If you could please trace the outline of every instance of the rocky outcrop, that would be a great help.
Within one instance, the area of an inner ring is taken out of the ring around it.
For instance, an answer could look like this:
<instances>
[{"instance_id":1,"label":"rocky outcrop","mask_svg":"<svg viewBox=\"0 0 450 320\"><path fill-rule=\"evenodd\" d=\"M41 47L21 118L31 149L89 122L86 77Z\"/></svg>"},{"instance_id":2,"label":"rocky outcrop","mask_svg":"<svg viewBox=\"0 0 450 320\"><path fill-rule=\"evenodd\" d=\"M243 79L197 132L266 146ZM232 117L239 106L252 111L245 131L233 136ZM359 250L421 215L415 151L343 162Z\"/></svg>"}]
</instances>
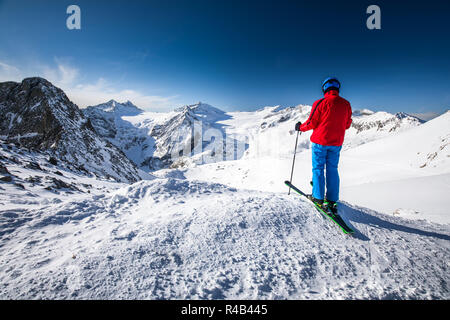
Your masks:
<instances>
[{"instance_id":1,"label":"rocky outcrop","mask_svg":"<svg viewBox=\"0 0 450 320\"><path fill-rule=\"evenodd\" d=\"M137 169L133 163L124 155L122 151L97 134L89 121L75 104L70 101L62 90L54 86L47 80L37 77L23 79L22 83L10 82L0 83L0 138L8 143L13 143L23 148L39 152L44 152L72 170L107 178L122 182L134 182L140 179Z\"/></svg>"}]
</instances>

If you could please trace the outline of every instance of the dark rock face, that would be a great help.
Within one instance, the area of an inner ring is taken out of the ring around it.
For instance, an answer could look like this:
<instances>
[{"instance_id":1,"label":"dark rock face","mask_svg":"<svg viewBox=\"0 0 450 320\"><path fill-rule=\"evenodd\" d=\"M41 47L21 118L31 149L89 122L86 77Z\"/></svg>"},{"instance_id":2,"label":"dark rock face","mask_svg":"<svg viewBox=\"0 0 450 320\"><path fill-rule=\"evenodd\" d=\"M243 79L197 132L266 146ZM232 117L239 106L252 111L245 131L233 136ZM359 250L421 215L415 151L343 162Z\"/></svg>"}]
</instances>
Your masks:
<instances>
[{"instance_id":1,"label":"dark rock face","mask_svg":"<svg viewBox=\"0 0 450 320\"><path fill-rule=\"evenodd\" d=\"M140 179L136 167L120 150L104 139L97 135L90 122L83 114L77 106L69 100L62 90L54 86L44 78L25 78L21 83L11 82L0 83L0 139L18 145L22 148L26 148L36 151L49 153L52 158L60 160L71 169L109 178L123 182L134 182Z\"/></svg>"},{"instance_id":2,"label":"dark rock face","mask_svg":"<svg viewBox=\"0 0 450 320\"><path fill-rule=\"evenodd\" d=\"M53 86L47 81L41 78L29 78L24 80L21 84L10 82L0 84L0 134L6 136L7 141L19 143L22 146L35 149L46 149L59 140L63 131L60 121L58 121L57 116L72 119L76 117L77 107L70 102L61 90Z\"/></svg>"}]
</instances>

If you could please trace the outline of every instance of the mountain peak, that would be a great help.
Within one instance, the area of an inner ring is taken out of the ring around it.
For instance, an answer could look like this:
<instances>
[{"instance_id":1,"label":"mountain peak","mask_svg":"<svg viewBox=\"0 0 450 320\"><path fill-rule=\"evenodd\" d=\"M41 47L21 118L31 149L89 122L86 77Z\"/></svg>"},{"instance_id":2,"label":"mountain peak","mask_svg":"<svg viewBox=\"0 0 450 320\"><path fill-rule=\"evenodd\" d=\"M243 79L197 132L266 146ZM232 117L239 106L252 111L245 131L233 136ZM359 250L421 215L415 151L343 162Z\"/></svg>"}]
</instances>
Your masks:
<instances>
[{"instance_id":1,"label":"mountain peak","mask_svg":"<svg viewBox=\"0 0 450 320\"><path fill-rule=\"evenodd\" d=\"M202 121L213 122L229 118L227 114L223 111L219 109L208 104L201 102L191 105L186 105L182 107L174 110L195 119L201 119Z\"/></svg>"},{"instance_id":2,"label":"mountain peak","mask_svg":"<svg viewBox=\"0 0 450 320\"><path fill-rule=\"evenodd\" d=\"M398 112L394 115L399 119L410 118L412 118L420 122L421 123L427 122L426 121L421 119L417 117L404 112Z\"/></svg>"},{"instance_id":3,"label":"mountain peak","mask_svg":"<svg viewBox=\"0 0 450 320\"><path fill-rule=\"evenodd\" d=\"M177 111L191 111L198 115L202 114L206 115L207 114L224 114L225 112L221 110L206 103L200 102L198 102L198 103L190 105L186 105L182 107L177 109Z\"/></svg>"},{"instance_id":4,"label":"mountain peak","mask_svg":"<svg viewBox=\"0 0 450 320\"><path fill-rule=\"evenodd\" d=\"M120 115L135 115L140 113L144 111L138 107L128 100L126 102L120 103L113 99L112 99L108 101L94 106L90 106L85 109L90 110L99 110L104 112L113 113Z\"/></svg>"},{"instance_id":5,"label":"mountain peak","mask_svg":"<svg viewBox=\"0 0 450 320\"><path fill-rule=\"evenodd\" d=\"M32 77L24 78L21 83L22 86L26 86L33 87L39 85L43 86L44 87L52 88L55 87L51 82L41 77L39 77L35 76L37 77Z\"/></svg>"},{"instance_id":6,"label":"mountain peak","mask_svg":"<svg viewBox=\"0 0 450 320\"><path fill-rule=\"evenodd\" d=\"M116 100L112 99L103 104L108 105L110 105L114 107L117 103L118 105L118 102Z\"/></svg>"},{"instance_id":7,"label":"mountain peak","mask_svg":"<svg viewBox=\"0 0 450 320\"><path fill-rule=\"evenodd\" d=\"M51 114L57 120L66 117L74 120L79 118L79 111L77 106L71 102L63 91L44 78L38 77L31 77L23 79L21 82L6 82L0 83L0 98L7 106L12 107L8 111L22 116L36 117L40 118L44 115L47 116ZM7 127L12 127L12 123ZM48 125L48 122L43 121Z\"/></svg>"},{"instance_id":8,"label":"mountain peak","mask_svg":"<svg viewBox=\"0 0 450 320\"><path fill-rule=\"evenodd\" d=\"M137 106L136 106L129 100L128 100L124 103L122 103L123 105L136 107L137 108Z\"/></svg>"}]
</instances>

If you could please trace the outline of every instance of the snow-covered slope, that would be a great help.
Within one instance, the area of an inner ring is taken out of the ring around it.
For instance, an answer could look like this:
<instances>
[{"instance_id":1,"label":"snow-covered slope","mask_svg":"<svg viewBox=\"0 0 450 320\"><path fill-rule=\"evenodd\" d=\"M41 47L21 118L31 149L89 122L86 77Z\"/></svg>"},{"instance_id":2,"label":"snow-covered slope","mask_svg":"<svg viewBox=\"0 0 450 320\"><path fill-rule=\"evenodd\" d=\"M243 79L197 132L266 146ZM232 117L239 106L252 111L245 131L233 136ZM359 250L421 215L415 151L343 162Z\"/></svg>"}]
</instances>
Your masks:
<instances>
[{"instance_id":1,"label":"snow-covered slope","mask_svg":"<svg viewBox=\"0 0 450 320\"><path fill-rule=\"evenodd\" d=\"M450 159L449 155L450 133L450 110L446 113L422 125L386 138L382 139L354 148L346 153L347 157L366 158L370 158L373 163L394 163L398 166L399 170L418 170L415 172L420 172L422 168L428 168L427 173L450 173Z\"/></svg>"},{"instance_id":2,"label":"snow-covered slope","mask_svg":"<svg viewBox=\"0 0 450 320\"><path fill-rule=\"evenodd\" d=\"M140 179L137 169L121 151L96 134L88 120L83 115L76 105L71 102L61 89L57 88L45 79L35 77L24 79L21 83L11 82L0 83L0 138L9 143L14 143L23 148L27 148L40 152L50 154L67 165L72 171L81 172L87 175L93 174L125 182L134 182Z\"/></svg>"},{"instance_id":3,"label":"snow-covered slope","mask_svg":"<svg viewBox=\"0 0 450 320\"><path fill-rule=\"evenodd\" d=\"M447 113L426 123L401 132L391 134L377 140L345 150L341 154L339 169L341 181L341 199L353 204L364 206L386 213L418 219L426 219L442 223L450 223L449 206L448 200L450 167L449 144L450 112ZM286 137L279 133L278 140L269 134L260 133L257 145L250 143L249 150L252 154L237 161L216 163L187 169L182 172L190 179L213 180L234 187L244 186L249 189L281 192L287 190L282 181L290 177L295 139L295 134ZM299 144L294 171L293 183L305 191L310 193L311 167L311 153L308 147L310 142L302 140ZM258 152L253 153L252 145Z\"/></svg>"},{"instance_id":4,"label":"snow-covered slope","mask_svg":"<svg viewBox=\"0 0 450 320\"><path fill-rule=\"evenodd\" d=\"M10 144L0 143L0 235L2 239L7 239L10 233L30 221L30 216L26 213L38 210L51 210L74 198L78 200L95 195L107 193L110 189L126 185L97 177L91 177L67 169L63 162L41 152L27 151ZM0 241L0 247L6 243Z\"/></svg>"},{"instance_id":5,"label":"snow-covered slope","mask_svg":"<svg viewBox=\"0 0 450 320\"><path fill-rule=\"evenodd\" d=\"M377 210L414 218L425 218L439 222L450 223L450 216L448 210L450 203L448 196L450 189L450 111L420 126L383 139L377 140L346 151L341 158L341 170L343 178L342 198L352 203L368 207Z\"/></svg>"},{"instance_id":6,"label":"snow-covered slope","mask_svg":"<svg viewBox=\"0 0 450 320\"><path fill-rule=\"evenodd\" d=\"M368 299L449 299L448 270L450 234L448 227L427 223L420 223L387 216L365 209L343 204L343 216L357 231L353 238L343 234L319 214L310 204L299 197L233 188L219 184L170 178L139 182L119 189L108 195L76 199L31 210L1 211L2 220L13 221L18 215L28 220L8 234L1 233L0 280L0 297L4 299L14 298L101 299Z\"/></svg>"}]
</instances>

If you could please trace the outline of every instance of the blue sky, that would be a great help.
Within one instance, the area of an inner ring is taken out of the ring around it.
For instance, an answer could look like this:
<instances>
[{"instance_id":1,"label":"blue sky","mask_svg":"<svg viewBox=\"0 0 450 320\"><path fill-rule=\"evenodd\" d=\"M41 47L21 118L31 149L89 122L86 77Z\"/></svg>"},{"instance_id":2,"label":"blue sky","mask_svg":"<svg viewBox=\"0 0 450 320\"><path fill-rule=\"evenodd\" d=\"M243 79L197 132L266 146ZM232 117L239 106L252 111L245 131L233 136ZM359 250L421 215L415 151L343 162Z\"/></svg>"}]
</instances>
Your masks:
<instances>
[{"instance_id":1,"label":"blue sky","mask_svg":"<svg viewBox=\"0 0 450 320\"><path fill-rule=\"evenodd\" d=\"M401 111L412 113L438 113L450 108L450 43L447 38L450 31L446 21L450 10L449 2L432 0L418 3L407 1L220 1L169 1L110 1L43 1L0 0L0 81L15 80L34 75L44 76L65 90L71 99L82 106L114 98L120 101L129 99L139 106L156 111L170 110L177 106L203 101L225 110L252 110L269 105L311 104L321 96L320 83L328 75L336 75L342 81L342 95L350 101L354 109L367 108L392 112ZM371 4L378 4L381 9L381 30L367 30L366 25L366 8ZM81 30L67 30L66 25L66 8L71 4L77 4L81 9Z\"/></svg>"}]
</instances>

